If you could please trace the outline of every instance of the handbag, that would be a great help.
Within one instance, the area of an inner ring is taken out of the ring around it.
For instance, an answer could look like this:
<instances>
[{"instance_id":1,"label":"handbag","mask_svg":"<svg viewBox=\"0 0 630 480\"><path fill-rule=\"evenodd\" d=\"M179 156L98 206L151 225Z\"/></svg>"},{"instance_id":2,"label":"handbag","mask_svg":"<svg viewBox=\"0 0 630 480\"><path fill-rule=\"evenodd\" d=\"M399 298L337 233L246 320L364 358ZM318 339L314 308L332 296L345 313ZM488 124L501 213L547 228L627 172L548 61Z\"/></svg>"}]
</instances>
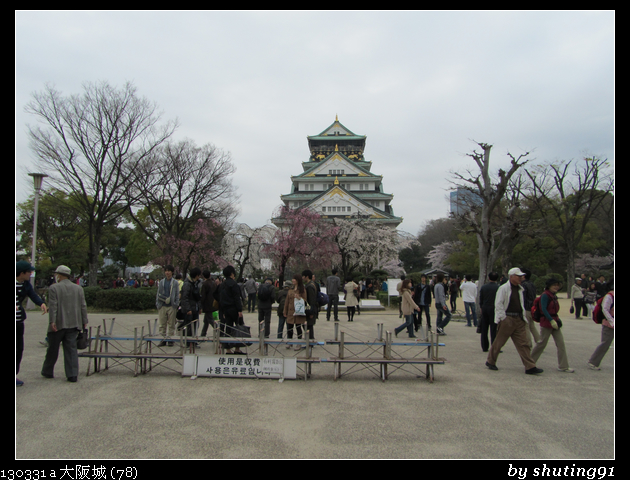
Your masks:
<instances>
[{"instance_id":1,"label":"handbag","mask_svg":"<svg viewBox=\"0 0 630 480\"><path fill-rule=\"evenodd\" d=\"M87 329L85 329L79 331L77 337L77 349L78 349L82 350L87 348L88 344L87 335Z\"/></svg>"},{"instance_id":2,"label":"handbag","mask_svg":"<svg viewBox=\"0 0 630 480\"><path fill-rule=\"evenodd\" d=\"M251 338L250 327L246 325L242 324L237 324L233 326L227 326L226 332L229 336L237 338ZM235 344L230 343L230 348L250 346L253 343L233 343Z\"/></svg>"},{"instance_id":3,"label":"handbag","mask_svg":"<svg viewBox=\"0 0 630 480\"><path fill-rule=\"evenodd\" d=\"M294 307L295 311L294 315L297 316L306 316L307 306L307 305L304 299L295 296L294 301Z\"/></svg>"}]
</instances>

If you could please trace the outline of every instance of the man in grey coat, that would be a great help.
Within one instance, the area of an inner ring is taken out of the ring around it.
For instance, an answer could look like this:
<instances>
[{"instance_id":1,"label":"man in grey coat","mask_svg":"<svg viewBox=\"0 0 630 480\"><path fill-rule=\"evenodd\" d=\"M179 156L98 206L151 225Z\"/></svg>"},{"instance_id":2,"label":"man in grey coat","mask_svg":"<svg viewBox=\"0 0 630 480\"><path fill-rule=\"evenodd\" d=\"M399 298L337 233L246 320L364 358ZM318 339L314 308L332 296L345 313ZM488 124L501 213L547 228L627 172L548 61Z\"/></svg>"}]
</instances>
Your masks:
<instances>
[{"instance_id":1,"label":"man in grey coat","mask_svg":"<svg viewBox=\"0 0 630 480\"><path fill-rule=\"evenodd\" d=\"M337 274L337 269L333 268L331 276L327 277L326 282L326 294L328 295L329 299L327 307L327 321L330 321L331 311L334 307L334 321L338 321L338 312L339 296L339 292L341 288L341 282L339 277Z\"/></svg>"},{"instance_id":2,"label":"man in grey coat","mask_svg":"<svg viewBox=\"0 0 630 480\"><path fill-rule=\"evenodd\" d=\"M65 373L68 381L76 383L78 375L78 362L77 339L78 332L86 327L88 322L87 309L83 288L69 280L71 272L67 266L59 265L55 272L56 283L49 287L48 309L49 313L48 347L41 373L46 378L54 378L54 367L58 357L60 344L63 344Z\"/></svg>"}]
</instances>

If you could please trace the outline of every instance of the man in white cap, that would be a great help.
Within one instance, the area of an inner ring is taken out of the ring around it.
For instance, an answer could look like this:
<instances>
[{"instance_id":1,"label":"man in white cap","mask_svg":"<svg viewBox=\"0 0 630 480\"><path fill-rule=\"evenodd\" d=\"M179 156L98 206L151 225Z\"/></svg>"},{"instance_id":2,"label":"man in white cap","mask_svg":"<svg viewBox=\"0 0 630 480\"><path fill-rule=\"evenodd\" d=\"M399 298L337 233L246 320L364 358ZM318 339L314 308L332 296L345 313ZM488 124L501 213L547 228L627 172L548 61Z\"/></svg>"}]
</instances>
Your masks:
<instances>
[{"instance_id":1,"label":"man in white cap","mask_svg":"<svg viewBox=\"0 0 630 480\"><path fill-rule=\"evenodd\" d=\"M497 333L488 355L486 365L490 370L498 370L496 363L499 353L509 338L511 338L526 369L525 374L538 374L544 371L537 367L531 356L531 349L529 345L526 328L527 324L525 313L522 282L526 274L518 268L513 268L508 271L509 280L497 290L495 301L495 322L497 326Z\"/></svg>"},{"instance_id":2,"label":"man in white cap","mask_svg":"<svg viewBox=\"0 0 630 480\"><path fill-rule=\"evenodd\" d=\"M80 329L84 329L88 323L87 308L82 287L70 281L71 271L67 266L59 265L55 272L55 283L49 287L49 300L48 304L49 314L48 347L41 373L46 378L54 378L54 367L58 357L60 344L63 343L65 373L68 381L76 383L78 375L78 366L77 335Z\"/></svg>"}]
</instances>

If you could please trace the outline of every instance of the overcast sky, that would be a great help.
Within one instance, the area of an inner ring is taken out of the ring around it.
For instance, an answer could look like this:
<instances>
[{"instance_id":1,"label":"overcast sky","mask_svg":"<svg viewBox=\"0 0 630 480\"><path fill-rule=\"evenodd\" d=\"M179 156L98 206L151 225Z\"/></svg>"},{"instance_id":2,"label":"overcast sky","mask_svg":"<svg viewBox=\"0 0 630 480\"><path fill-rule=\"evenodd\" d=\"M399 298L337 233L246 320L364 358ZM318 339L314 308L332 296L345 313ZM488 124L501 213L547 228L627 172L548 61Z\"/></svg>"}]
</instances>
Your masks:
<instances>
[{"instance_id":1,"label":"overcast sky","mask_svg":"<svg viewBox=\"0 0 630 480\"><path fill-rule=\"evenodd\" d=\"M231 153L237 169L233 181L241 197L239 221L254 227L268 222L283 193L290 193L290 176L302 173L301 163L309 158L306 136L320 133L338 117L341 123L358 135L367 135L365 158L373 162L372 171L383 176L384 192L393 194L394 213L405 218L399 229L416 234L426 221L448 216L449 171L472 167L472 161L464 155L477 147L472 140L493 144L492 164L497 168L508 165L507 150L516 155L528 150L539 161L581 158L585 153L604 156L614 163L614 97L615 13L611 11L545 12L336 11L224 12L186 11L94 12L17 11L15 18L15 95L16 203L25 201L32 192L32 180L23 172L32 171L25 124L37 122L23 111L33 92L42 90L49 81L65 94L81 93L83 82L105 80L116 87L133 81L139 94L159 104L165 120L178 118L180 125L174 139L192 138L199 146L209 142Z\"/></svg>"}]
</instances>

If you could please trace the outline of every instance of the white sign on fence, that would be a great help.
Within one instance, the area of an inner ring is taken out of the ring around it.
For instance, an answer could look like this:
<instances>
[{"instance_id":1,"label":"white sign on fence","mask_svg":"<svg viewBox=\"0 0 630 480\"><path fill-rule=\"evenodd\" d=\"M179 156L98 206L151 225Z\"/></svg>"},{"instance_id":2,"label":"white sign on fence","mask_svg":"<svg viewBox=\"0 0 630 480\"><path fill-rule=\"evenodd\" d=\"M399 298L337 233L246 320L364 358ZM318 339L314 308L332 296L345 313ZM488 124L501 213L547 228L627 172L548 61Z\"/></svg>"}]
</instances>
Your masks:
<instances>
[{"instance_id":1,"label":"white sign on fence","mask_svg":"<svg viewBox=\"0 0 630 480\"><path fill-rule=\"evenodd\" d=\"M296 378L297 368L297 358L273 357L253 357L242 355L185 355L182 376L204 376L221 377L291 379Z\"/></svg>"}]
</instances>

